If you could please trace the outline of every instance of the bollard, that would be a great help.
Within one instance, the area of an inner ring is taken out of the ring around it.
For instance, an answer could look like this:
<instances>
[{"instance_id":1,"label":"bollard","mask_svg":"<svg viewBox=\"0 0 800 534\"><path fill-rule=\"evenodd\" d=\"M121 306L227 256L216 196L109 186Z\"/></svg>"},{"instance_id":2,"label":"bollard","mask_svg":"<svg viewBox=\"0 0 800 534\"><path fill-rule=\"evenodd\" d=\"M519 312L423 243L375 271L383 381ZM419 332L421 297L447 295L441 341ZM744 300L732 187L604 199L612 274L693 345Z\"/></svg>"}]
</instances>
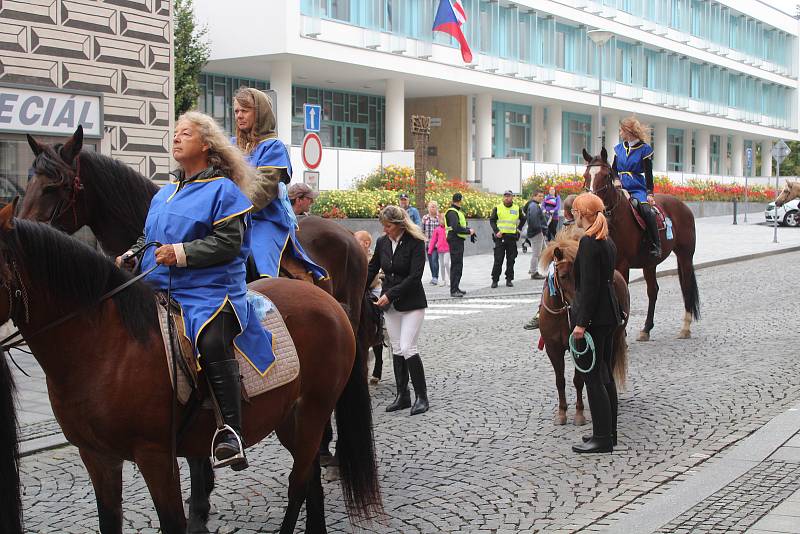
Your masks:
<instances>
[{"instance_id":1,"label":"bollard","mask_svg":"<svg viewBox=\"0 0 800 534\"><path fill-rule=\"evenodd\" d=\"M733 203L733 225L737 225L737 212L738 204L737 199L734 198Z\"/></svg>"}]
</instances>

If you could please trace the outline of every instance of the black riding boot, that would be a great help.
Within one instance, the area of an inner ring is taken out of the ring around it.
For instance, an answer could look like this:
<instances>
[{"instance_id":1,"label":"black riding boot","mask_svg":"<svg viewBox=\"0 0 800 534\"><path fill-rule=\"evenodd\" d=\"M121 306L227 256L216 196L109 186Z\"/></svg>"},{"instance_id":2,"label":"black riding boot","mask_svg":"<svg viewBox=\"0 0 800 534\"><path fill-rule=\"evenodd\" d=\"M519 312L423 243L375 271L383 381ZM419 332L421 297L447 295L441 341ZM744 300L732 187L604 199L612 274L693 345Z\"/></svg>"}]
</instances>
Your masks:
<instances>
[{"instance_id":1,"label":"black riding boot","mask_svg":"<svg viewBox=\"0 0 800 534\"><path fill-rule=\"evenodd\" d=\"M409 371L407 363L404 357L399 355L393 355L393 364L397 390L397 395L395 400L386 408L386 413L408 408L411 406L410 393L408 386L409 382Z\"/></svg>"},{"instance_id":2,"label":"black riding boot","mask_svg":"<svg viewBox=\"0 0 800 534\"><path fill-rule=\"evenodd\" d=\"M605 386L611 406L611 434L613 446L617 446L618 441L617 438L617 428L618 406L618 395L615 382L611 382L606 384ZM582 437L584 443L589 442L593 437L593 433Z\"/></svg>"},{"instance_id":3,"label":"black riding boot","mask_svg":"<svg viewBox=\"0 0 800 534\"><path fill-rule=\"evenodd\" d=\"M645 203L640 203L640 212L646 224L648 236L651 243L650 255L656 258L660 258L661 254L660 236L659 235L655 214L650 205Z\"/></svg>"},{"instance_id":4,"label":"black riding boot","mask_svg":"<svg viewBox=\"0 0 800 534\"><path fill-rule=\"evenodd\" d=\"M588 382L586 386L592 418L593 435L590 440L572 447L572 450L577 453L608 453L613 451L612 433L612 413L611 406L605 385Z\"/></svg>"},{"instance_id":5,"label":"black riding boot","mask_svg":"<svg viewBox=\"0 0 800 534\"><path fill-rule=\"evenodd\" d=\"M207 362L203 368L220 410L224 423L235 431L236 435L227 430L219 433L214 450L214 455L217 461L215 467L230 466L233 470L238 471L248 467L247 461L244 457L244 444L241 427L241 392L239 366L237 360L225 360L217 362ZM239 439L243 442L240 448Z\"/></svg>"},{"instance_id":6,"label":"black riding boot","mask_svg":"<svg viewBox=\"0 0 800 534\"><path fill-rule=\"evenodd\" d=\"M407 360L408 367L415 394L415 401L411 411L411 416L426 412L429 408L429 404L427 396L427 389L423 365L419 354L416 354Z\"/></svg>"}]
</instances>

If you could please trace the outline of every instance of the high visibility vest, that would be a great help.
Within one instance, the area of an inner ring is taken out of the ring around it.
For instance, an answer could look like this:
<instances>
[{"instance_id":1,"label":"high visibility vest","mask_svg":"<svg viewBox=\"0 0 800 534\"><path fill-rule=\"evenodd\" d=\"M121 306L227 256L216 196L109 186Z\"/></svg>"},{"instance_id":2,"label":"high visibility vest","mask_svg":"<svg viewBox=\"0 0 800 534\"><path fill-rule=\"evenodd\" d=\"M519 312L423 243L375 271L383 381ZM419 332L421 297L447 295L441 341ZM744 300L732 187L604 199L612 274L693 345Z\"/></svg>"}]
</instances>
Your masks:
<instances>
[{"instance_id":1,"label":"high visibility vest","mask_svg":"<svg viewBox=\"0 0 800 534\"><path fill-rule=\"evenodd\" d=\"M451 206L446 210L445 215L446 231L448 236L452 229L447 222L447 213L451 211L456 212L458 216L459 226L466 228L467 224L466 217L463 211L455 208ZM468 233L458 233L457 236L462 239L467 239L470 234Z\"/></svg>"},{"instance_id":2,"label":"high visibility vest","mask_svg":"<svg viewBox=\"0 0 800 534\"><path fill-rule=\"evenodd\" d=\"M519 207L513 204L510 208L501 203L496 207L498 219L497 222L497 226L500 232L504 234L517 234L517 225L519 221Z\"/></svg>"}]
</instances>

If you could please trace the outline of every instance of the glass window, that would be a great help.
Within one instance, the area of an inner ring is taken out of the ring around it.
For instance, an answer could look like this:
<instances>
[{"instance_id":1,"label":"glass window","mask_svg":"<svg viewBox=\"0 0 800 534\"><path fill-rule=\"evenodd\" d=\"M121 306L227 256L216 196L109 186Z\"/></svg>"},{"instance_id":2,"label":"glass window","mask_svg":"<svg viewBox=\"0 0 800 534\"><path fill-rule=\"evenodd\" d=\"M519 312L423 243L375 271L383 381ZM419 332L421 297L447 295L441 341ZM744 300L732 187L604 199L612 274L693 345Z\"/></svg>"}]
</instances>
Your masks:
<instances>
[{"instance_id":1,"label":"glass window","mask_svg":"<svg viewBox=\"0 0 800 534\"><path fill-rule=\"evenodd\" d=\"M591 147L591 127L592 117L589 115L565 112L562 118L562 163L580 163L584 161L582 154L583 149Z\"/></svg>"},{"instance_id":2,"label":"glass window","mask_svg":"<svg viewBox=\"0 0 800 534\"><path fill-rule=\"evenodd\" d=\"M721 143L719 135L710 135L710 174L717 175L721 174L720 170L721 156Z\"/></svg>"},{"instance_id":3,"label":"glass window","mask_svg":"<svg viewBox=\"0 0 800 534\"><path fill-rule=\"evenodd\" d=\"M500 158L520 158L526 160L532 160L532 132L531 128L532 120L532 107L498 102L493 102L493 156Z\"/></svg>"},{"instance_id":4,"label":"glass window","mask_svg":"<svg viewBox=\"0 0 800 534\"><path fill-rule=\"evenodd\" d=\"M668 128L667 133L667 141L668 145L667 154L667 170L672 171L683 171L683 155L684 133L683 129L676 129Z\"/></svg>"}]
</instances>

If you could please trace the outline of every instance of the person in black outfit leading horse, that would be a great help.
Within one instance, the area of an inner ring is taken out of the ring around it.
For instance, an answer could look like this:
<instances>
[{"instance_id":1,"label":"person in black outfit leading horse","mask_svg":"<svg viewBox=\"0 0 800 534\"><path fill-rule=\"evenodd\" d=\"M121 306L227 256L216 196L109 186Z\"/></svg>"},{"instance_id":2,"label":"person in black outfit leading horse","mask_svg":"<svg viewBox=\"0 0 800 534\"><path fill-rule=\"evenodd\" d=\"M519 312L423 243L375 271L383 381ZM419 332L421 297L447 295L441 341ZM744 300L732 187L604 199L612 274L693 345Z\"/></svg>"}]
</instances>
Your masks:
<instances>
[{"instance_id":1,"label":"person in black outfit leading horse","mask_svg":"<svg viewBox=\"0 0 800 534\"><path fill-rule=\"evenodd\" d=\"M575 274L576 298L573 307L572 321L574 325L573 336L577 340L584 340L586 332L590 333L595 345L595 365L585 376L589 404L592 416L593 435L584 438L582 443L571 447L576 453L611 453L616 440L617 412L617 391L612 372L613 364L613 334L620 321L619 310L613 287L616 247L608 237L608 225L605 217L603 201L593 193L579 195L575 200L572 209L577 226L586 230L585 235L581 238L573 269ZM580 367L589 367L591 360L586 361L590 353L581 358Z\"/></svg>"}]
</instances>

